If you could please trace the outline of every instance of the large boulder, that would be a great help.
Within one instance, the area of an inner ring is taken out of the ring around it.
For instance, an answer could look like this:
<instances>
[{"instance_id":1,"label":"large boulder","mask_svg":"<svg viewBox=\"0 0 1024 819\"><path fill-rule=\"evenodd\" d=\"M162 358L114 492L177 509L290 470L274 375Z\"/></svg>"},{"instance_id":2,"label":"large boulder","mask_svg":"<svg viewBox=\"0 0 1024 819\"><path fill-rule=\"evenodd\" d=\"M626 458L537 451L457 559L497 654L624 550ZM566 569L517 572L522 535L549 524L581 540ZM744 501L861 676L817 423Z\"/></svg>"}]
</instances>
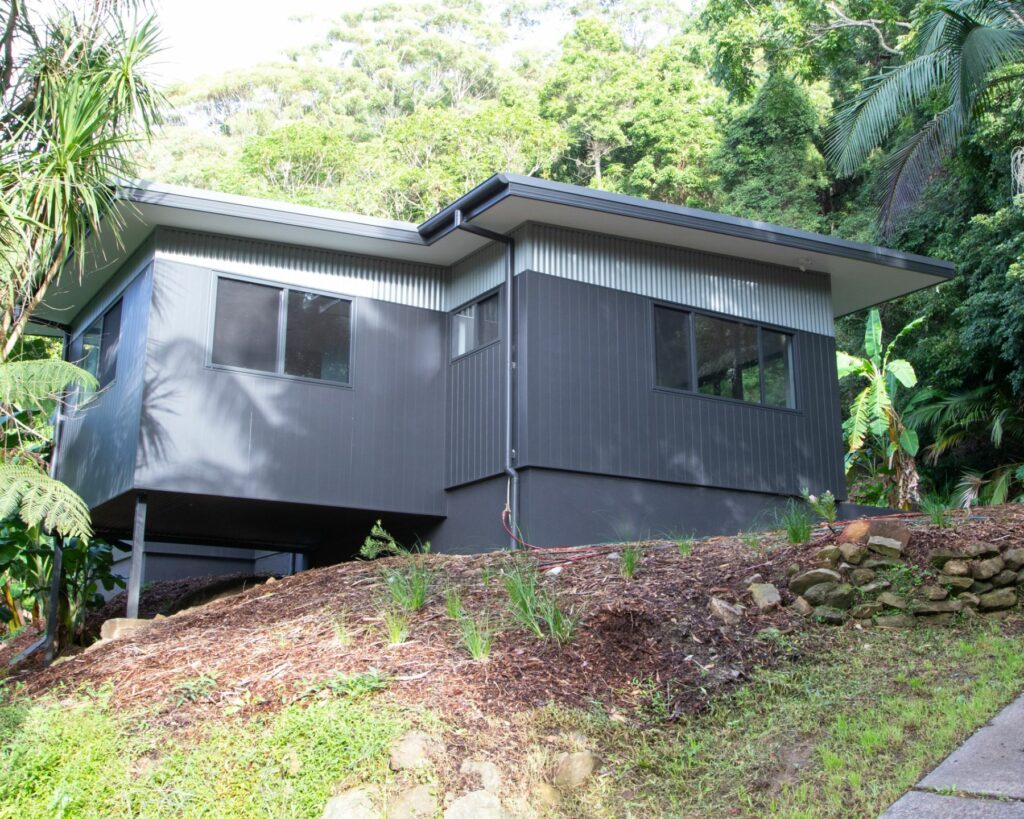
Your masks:
<instances>
[{"instance_id":1,"label":"large boulder","mask_svg":"<svg viewBox=\"0 0 1024 819\"><path fill-rule=\"evenodd\" d=\"M102 640L113 640L122 639L141 631L151 625L152 621L147 619L131 618L112 618L107 620L102 624L100 634Z\"/></svg>"},{"instance_id":2,"label":"large boulder","mask_svg":"<svg viewBox=\"0 0 1024 819\"><path fill-rule=\"evenodd\" d=\"M825 568L816 568L801 573L792 578L789 582L789 590L795 595L803 595L806 590L815 585L832 582L837 584L842 582L842 577L838 572Z\"/></svg>"},{"instance_id":3,"label":"large boulder","mask_svg":"<svg viewBox=\"0 0 1024 819\"><path fill-rule=\"evenodd\" d=\"M461 765L460 770L461 774L470 776L474 775L478 777L483 790L495 793L500 792L502 785L502 777L500 771L495 763L485 760L465 759Z\"/></svg>"},{"instance_id":4,"label":"large boulder","mask_svg":"<svg viewBox=\"0 0 1024 819\"><path fill-rule=\"evenodd\" d=\"M928 615L954 613L962 610L963 604L958 600L914 600L911 604L911 612L915 615Z\"/></svg>"},{"instance_id":5,"label":"large boulder","mask_svg":"<svg viewBox=\"0 0 1024 819\"><path fill-rule=\"evenodd\" d=\"M581 787L592 774L598 765L597 757L591 751L586 750L577 752L562 754L558 759L553 779L553 785L561 791L569 791Z\"/></svg>"},{"instance_id":6,"label":"large boulder","mask_svg":"<svg viewBox=\"0 0 1024 819\"><path fill-rule=\"evenodd\" d=\"M868 549L877 554L890 558L901 558L905 544L898 539L880 535L872 535L868 540Z\"/></svg>"},{"instance_id":7,"label":"large boulder","mask_svg":"<svg viewBox=\"0 0 1024 819\"><path fill-rule=\"evenodd\" d=\"M1004 553L1003 557L1006 567L1010 570L1015 571L1019 571L1024 568L1024 548L1011 548Z\"/></svg>"},{"instance_id":8,"label":"large boulder","mask_svg":"<svg viewBox=\"0 0 1024 819\"><path fill-rule=\"evenodd\" d=\"M841 584L834 582L818 583L805 590L802 596L813 606L825 605L827 596Z\"/></svg>"},{"instance_id":9,"label":"large boulder","mask_svg":"<svg viewBox=\"0 0 1024 819\"><path fill-rule=\"evenodd\" d=\"M481 790L465 794L454 801L444 813L444 819L509 819L509 814L507 814L497 796L486 791Z\"/></svg>"},{"instance_id":10,"label":"large boulder","mask_svg":"<svg viewBox=\"0 0 1024 819\"><path fill-rule=\"evenodd\" d=\"M971 565L971 575L976 580L987 581L996 576L1003 570L1005 565L1003 559L997 555L989 558L974 561Z\"/></svg>"},{"instance_id":11,"label":"large boulder","mask_svg":"<svg viewBox=\"0 0 1024 819\"><path fill-rule=\"evenodd\" d=\"M743 616L745 610L743 606L732 604L718 597L712 597L709 603L709 611L712 616L721 621L727 625L734 625L740 622Z\"/></svg>"},{"instance_id":12,"label":"large boulder","mask_svg":"<svg viewBox=\"0 0 1024 819\"><path fill-rule=\"evenodd\" d=\"M838 585L826 593L824 602L826 606L845 611L853 605L855 592L853 587L847 583L843 583Z\"/></svg>"},{"instance_id":13,"label":"large boulder","mask_svg":"<svg viewBox=\"0 0 1024 819\"><path fill-rule=\"evenodd\" d=\"M884 592L877 597L877 602L885 607L901 610L907 609L908 603L904 597L890 592Z\"/></svg>"},{"instance_id":14,"label":"large boulder","mask_svg":"<svg viewBox=\"0 0 1024 819\"><path fill-rule=\"evenodd\" d=\"M779 591L774 585L766 583L752 583L748 589L755 604L760 611L763 611L779 607L781 604L781 597Z\"/></svg>"},{"instance_id":15,"label":"large boulder","mask_svg":"<svg viewBox=\"0 0 1024 819\"><path fill-rule=\"evenodd\" d=\"M980 595L979 606L982 610L999 610L1011 608L1017 604L1018 600L1017 593L1013 588L1003 587L984 594Z\"/></svg>"},{"instance_id":16,"label":"large boulder","mask_svg":"<svg viewBox=\"0 0 1024 819\"><path fill-rule=\"evenodd\" d=\"M438 808L437 800L428 784L419 784L404 790L389 806L387 813L387 819L432 819L436 816Z\"/></svg>"},{"instance_id":17,"label":"large boulder","mask_svg":"<svg viewBox=\"0 0 1024 819\"><path fill-rule=\"evenodd\" d=\"M901 551L907 547L911 534L909 528L898 519L886 518L877 518L873 519L862 519L848 523L838 537L838 543L858 543L867 546L872 537L880 537L897 541Z\"/></svg>"},{"instance_id":18,"label":"large boulder","mask_svg":"<svg viewBox=\"0 0 1024 819\"><path fill-rule=\"evenodd\" d=\"M1018 573L1005 568L999 574L992 578L992 582L995 587L1011 586L1016 584L1018 580Z\"/></svg>"},{"instance_id":19,"label":"large boulder","mask_svg":"<svg viewBox=\"0 0 1024 819\"><path fill-rule=\"evenodd\" d=\"M866 543L852 542L844 542L839 545L840 553L845 561L853 565L857 565L863 560L867 553L867 548Z\"/></svg>"},{"instance_id":20,"label":"large boulder","mask_svg":"<svg viewBox=\"0 0 1024 819\"><path fill-rule=\"evenodd\" d=\"M970 589L975 582L969 577L945 575L938 575L936 582L940 585L951 589L955 592Z\"/></svg>"},{"instance_id":21,"label":"large boulder","mask_svg":"<svg viewBox=\"0 0 1024 819\"><path fill-rule=\"evenodd\" d=\"M991 543L980 541L972 541L963 547L963 553L970 558L983 558L997 556L1000 552L999 547Z\"/></svg>"},{"instance_id":22,"label":"large boulder","mask_svg":"<svg viewBox=\"0 0 1024 819\"><path fill-rule=\"evenodd\" d=\"M949 576L966 577L970 575L970 565L968 561L960 559L953 559L945 562L942 567L942 573Z\"/></svg>"}]
</instances>

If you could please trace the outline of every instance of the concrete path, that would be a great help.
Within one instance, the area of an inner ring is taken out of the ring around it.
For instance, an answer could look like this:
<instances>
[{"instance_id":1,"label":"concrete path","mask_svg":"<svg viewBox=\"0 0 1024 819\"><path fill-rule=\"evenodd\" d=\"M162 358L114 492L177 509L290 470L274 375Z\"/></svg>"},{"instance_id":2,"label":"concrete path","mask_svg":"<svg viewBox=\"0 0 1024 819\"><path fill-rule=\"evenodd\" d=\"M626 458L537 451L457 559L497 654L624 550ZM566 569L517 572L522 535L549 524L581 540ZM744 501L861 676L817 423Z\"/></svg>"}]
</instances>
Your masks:
<instances>
[{"instance_id":1,"label":"concrete path","mask_svg":"<svg viewBox=\"0 0 1024 819\"><path fill-rule=\"evenodd\" d=\"M967 817L982 819L1024 819L1024 695L1005 708L883 814L883 819L939 819Z\"/></svg>"}]
</instances>

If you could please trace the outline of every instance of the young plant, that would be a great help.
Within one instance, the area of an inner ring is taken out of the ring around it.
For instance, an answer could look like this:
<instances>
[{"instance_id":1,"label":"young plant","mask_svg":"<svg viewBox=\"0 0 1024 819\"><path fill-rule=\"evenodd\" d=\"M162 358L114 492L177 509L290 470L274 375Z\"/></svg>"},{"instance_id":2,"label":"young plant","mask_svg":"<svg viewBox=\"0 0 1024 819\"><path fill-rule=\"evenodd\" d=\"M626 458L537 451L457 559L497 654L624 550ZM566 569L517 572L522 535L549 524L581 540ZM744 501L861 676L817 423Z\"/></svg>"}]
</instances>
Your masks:
<instances>
[{"instance_id":1,"label":"young plant","mask_svg":"<svg viewBox=\"0 0 1024 819\"><path fill-rule=\"evenodd\" d=\"M790 543L796 545L807 543L811 538L813 523L805 505L799 503L791 499L786 505L782 512L777 514L777 521L785 530Z\"/></svg>"},{"instance_id":2,"label":"young plant","mask_svg":"<svg viewBox=\"0 0 1024 819\"><path fill-rule=\"evenodd\" d=\"M744 545L753 550L759 550L761 546L761 533L754 531L740 532L738 537Z\"/></svg>"},{"instance_id":3,"label":"young plant","mask_svg":"<svg viewBox=\"0 0 1024 819\"><path fill-rule=\"evenodd\" d=\"M175 705L180 706L188 702L196 702L207 699L213 692L219 675L215 672L201 674L196 677L178 683L173 689L176 695Z\"/></svg>"},{"instance_id":4,"label":"young plant","mask_svg":"<svg viewBox=\"0 0 1024 819\"><path fill-rule=\"evenodd\" d=\"M494 631L490 624L489 617L485 614L475 618L467 614L459 619L461 641L464 647L474 661L481 662L487 661L491 650L494 635Z\"/></svg>"},{"instance_id":5,"label":"young plant","mask_svg":"<svg viewBox=\"0 0 1024 819\"><path fill-rule=\"evenodd\" d=\"M950 524L949 517L949 506L945 499L937 495L927 495L922 498L921 505L921 509L931 524L941 528L949 528Z\"/></svg>"},{"instance_id":6,"label":"young plant","mask_svg":"<svg viewBox=\"0 0 1024 819\"><path fill-rule=\"evenodd\" d=\"M684 536L676 537L674 541L677 551L680 556L685 557L692 553L695 543L695 536L691 534Z\"/></svg>"},{"instance_id":7,"label":"young plant","mask_svg":"<svg viewBox=\"0 0 1024 819\"><path fill-rule=\"evenodd\" d=\"M539 598L537 569L533 563L522 560L515 560L503 574L502 580L508 597L509 610L515 620L537 637L542 638L544 634L538 614Z\"/></svg>"},{"instance_id":8,"label":"young plant","mask_svg":"<svg viewBox=\"0 0 1024 819\"><path fill-rule=\"evenodd\" d=\"M384 570L383 575L391 597L395 604L406 611L416 611L423 608L429 595L431 582L434 572L425 563L413 557L408 565Z\"/></svg>"},{"instance_id":9,"label":"young plant","mask_svg":"<svg viewBox=\"0 0 1024 819\"><path fill-rule=\"evenodd\" d=\"M453 620L459 620L466 614L462 598L461 593L457 587L450 586L444 591L444 596L446 615Z\"/></svg>"},{"instance_id":10,"label":"young plant","mask_svg":"<svg viewBox=\"0 0 1024 819\"><path fill-rule=\"evenodd\" d=\"M580 618L573 609L563 610L554 595L549 592L544 592L538 600L538 615L543 623L548 636L553 639L560 645L565 645L573 640Z\"/></svg>"},{"instance_id":11,"label":"young plant","mask_svg":"<svg viewBox=\"0 0 1024 819\"><path fill-rule=\"evenodd\" d=\"M389 645L396 646L405 643L409 635L409 621L407 613L400 609L384 609L381 614L385 634Z\"/></svg>"},{"instance_id":12,"label":"young plant","mask_svg":"<svg viewBox=\"0 0 1024 819\"><path fill-rule=\"evenodd\" d=\"M835 531L834 524L836 523L838 512L838 508L836 500L831 491L827 490L820 495L816 496L810 493L808 489L804 488L801 493L805 501L814 513L825 521L830 530Z\"/></svg>"},{"instance_id":13,"label":"young plant","mask_svg":"<svg viewBox=\"0 0 1024 819\"><path fill-rule=\"evenodd\" d=\"M633 579L642 559L642 549L637 543L623 548L620 564L620 573L624 579Z\"/></svg>"}]
</instances>

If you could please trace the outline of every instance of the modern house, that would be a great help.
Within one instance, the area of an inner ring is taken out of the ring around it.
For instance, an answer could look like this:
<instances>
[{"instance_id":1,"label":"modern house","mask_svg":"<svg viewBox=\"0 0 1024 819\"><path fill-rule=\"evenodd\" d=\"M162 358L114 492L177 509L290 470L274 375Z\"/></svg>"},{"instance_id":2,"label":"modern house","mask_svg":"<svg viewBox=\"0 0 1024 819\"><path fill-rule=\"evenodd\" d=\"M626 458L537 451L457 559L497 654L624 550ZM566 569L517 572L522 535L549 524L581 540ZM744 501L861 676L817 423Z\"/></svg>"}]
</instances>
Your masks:
<instances>
[{"instance_id":1,"label":"modern house","mask_svg":"<svg viewBox=\"0 0 1024 819\"><path fill-rule=\"evenodd\" d=\"M185 559L204 548L252 562L271 552L301 552L314 564L351 556L377 517L400 538L421 537L442 552L508 547L510 530L535 545L579 544L680 533L738 532L804 488L844 496L843 451L835 359L834 318L943 281L954 273L946 262L752 221L525 177L497 174L418 226L291 205L145 183L124 186L117 210L122 228L96 234L84 270L68 269L35 317L39 326L66 332L68 356L97 373L99 393L73 397L60 425L56 472L88 501L99 534L162 545Z\"/></svg>"}]
</instances>

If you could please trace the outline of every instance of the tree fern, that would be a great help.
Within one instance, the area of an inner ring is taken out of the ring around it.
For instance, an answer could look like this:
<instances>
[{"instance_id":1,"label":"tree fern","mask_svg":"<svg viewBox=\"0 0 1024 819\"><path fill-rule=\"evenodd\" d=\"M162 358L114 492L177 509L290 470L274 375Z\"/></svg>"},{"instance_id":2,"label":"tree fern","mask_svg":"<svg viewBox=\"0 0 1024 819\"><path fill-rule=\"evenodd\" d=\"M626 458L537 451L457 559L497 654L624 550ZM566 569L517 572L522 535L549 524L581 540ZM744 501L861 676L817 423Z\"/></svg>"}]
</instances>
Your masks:
<instances>
[{"instance_id":1,"label":"tree fern","mask_svg":"<svg viewBox=\"0 0 1024 819\"><path fill-rule=\"evenodd\" d=\"M32 463L0 463L0 520L17 513L28 527L38 526L65 536L87 539L92 535L89 510L84 501L66 485L52 478Z\"/></svg>"},{"instance_id":2,"label":"tree fern","mask_svg":"<svg viewBox=\"0 0 1024 819\"><path fill-rule=\"evenodd\" d=\"M97 387L96 379L88 372L73 364L57 359L38 359L0 363L0 405L25 409L40 409L65 390L75 387L91 390Z\"/></svg>"}]
</instances>

